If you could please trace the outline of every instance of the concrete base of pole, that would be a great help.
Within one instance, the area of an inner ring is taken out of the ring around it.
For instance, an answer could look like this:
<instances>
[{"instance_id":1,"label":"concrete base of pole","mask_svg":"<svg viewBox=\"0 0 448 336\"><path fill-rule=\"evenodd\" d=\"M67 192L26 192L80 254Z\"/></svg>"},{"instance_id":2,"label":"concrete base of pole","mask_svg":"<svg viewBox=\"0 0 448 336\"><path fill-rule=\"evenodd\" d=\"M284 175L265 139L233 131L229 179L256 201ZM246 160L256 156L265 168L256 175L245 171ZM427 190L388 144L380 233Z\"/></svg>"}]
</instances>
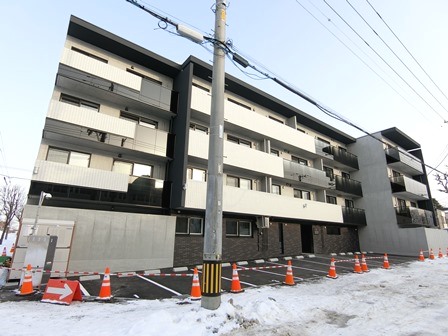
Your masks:
<instances>
[{"instance_id":1,"label":"concrete base of pole","mask_svg":"<svg viewBox=\"0 0 448 336\"><path fill-rule=\"evenodd\" d=\"M221 298L220 296L206 297L202 296L201 303L201 307L210 310L215 310L219 308L221 303Z\"/></svg>"}]
</instances>

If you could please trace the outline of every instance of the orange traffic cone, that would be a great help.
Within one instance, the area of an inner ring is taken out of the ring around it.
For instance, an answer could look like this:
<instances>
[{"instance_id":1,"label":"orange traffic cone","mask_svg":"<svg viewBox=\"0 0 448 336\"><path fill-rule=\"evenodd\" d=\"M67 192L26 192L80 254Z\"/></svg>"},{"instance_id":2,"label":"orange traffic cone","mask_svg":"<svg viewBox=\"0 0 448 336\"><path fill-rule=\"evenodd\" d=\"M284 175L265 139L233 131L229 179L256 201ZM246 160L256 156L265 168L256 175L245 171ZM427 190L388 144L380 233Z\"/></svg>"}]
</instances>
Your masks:
<instances>
[{"instance_id":1,"label":"orange traffic cone","mask_svg":"<svg viewBox=\"0 0 448 336\"><path fill-rule=\"evenodd\" d=\"M439 248L438 257L439 258L443 258L443 254L441 248Z\"/></svg>"},{"instance_id":2,"label":"orange traffic cone","mask_svg":"<svg viewBox=\"0 0 448 336\"><path fill-rule=\"evenodd\" d=\"M291 260L289 260L288 263L286 275L285 279L284 284L292 286L295 285L292 269Z\"/></svg>"},{"instance_id":3,"label":"orange traffic cone","mask_svg":"<svg viewBox=\"0 0 448 336\"><path fill-rule=\"evenodd\" d=\"M191 291L190 298L192 300L200 300L201 298L201 291L199 279L198 272L197 268L194 268L194 273L193 278Z\"/></svg>"},{"instance_id":4,"label":"orange traffic cone","mask_svg":"<svg viewBox=\"0 0 448 336\"><path fill-rule=\"evenodd\" d=\"M336 271L335 262L334 258L331 258L330 266L329 273L328 271L327 277L334 279L336 279L338 277Z\"/></svg>"},{"instance_id":5,"label":"orange traffic cone","mask_svg":"<svg viewBox=\"0 0 448 336\"><path fill-rule=\"evenodd\" d=\"M2 254L2 256L6 256L6 247L4 247Z\"/></svg>"},{"instance_id":6,"label":"orange traffic cone","mask_svg":"<svg viewBox=\"0 0 448 336\"><path fill-rule=\"evenodd\" d=\"M244 291L241 287L237 270L237 267L235 263L233 265L232 282L230 292L235 293L240 293Z\"/></svg>"},{"instance_id":7,"label":"orange traffic cone","mask_svg":"<svg viewBox=\"0 0 448 336\"><path fill-rule=\"evenodd\" d=\"M32 275L31 266L32 265L28 264L26 269L22 284L20 289L20 293L16 294L23 296L32 294L36 292L33 288L32 279Z\"/></svg>"},{"instance_id":8,"label":"orange traffic cone","mask_svg":"<svg viewBox=\"0 0 448 336\"><path fill-rule=\"evenodd\" d=\"M362 254L361 261L361 268L363 272L369 272L370 270L368 268L364 254Z\"/></svg>"},{"instance_id":9,"label":"orange traffic cone","mask_svg":"<svg viewBox=\"0 0 448 336\"><path fill-rule=\"evenodd\" d=\"M431 247L430 252L429 259L434 260L435 258L432 248Z\"/></svg>"},{"instance_id":10,"label":"orange traffic cone","mask_svg":"<svg viewBox=\"0 0 448 336\"><path fill-rule=\"evenodd\" d=\"M13 243L11 247L10 252L11 254L14 253L15 249L15 244Z\"/></svg>"},{"instance_id":11,"label":"orange traffic cone","mask_svg":"<svg viewBox=\"0 0 448 336\"><path fill-rule=\"evenodd\" d=\"M353 272L355 273L362 274L363 272L360 265L359 260L357 255L355 255L355 261L354 270Z\"/></svg>"},{"instance_id":12,"label":"orange traffic cone","mask_svg":"<svg viewBox=\"0 0 448 336\"><path fill-rule=\"evenodd\" d=\"M419 256L418 261L425 261L425 258L422 250L420 250L420 252Z\"/></svg>"},{"instance_id":13,"label":"orange traffic cone","mask_svg":"<svg viewBox=\"0 0 448 336\"><path fill-rule=\"evenodd\" d=\"M110 275L110 271L109 267L106 267L102 283L99 295L96 299L99 300L109 300L112 298L111 291Z\"/></svg>"},{"instance_id":14,"label":"orange traffic cone","mask_svg":"<svg viewBox=\"0 0 448 336\"><path fill-rule=\"evenodd\" d=\"M389 269L390 265L389 264L387 253L384 254L384 259L382 268L387 269Z\"/></svg>"}]
</instances>

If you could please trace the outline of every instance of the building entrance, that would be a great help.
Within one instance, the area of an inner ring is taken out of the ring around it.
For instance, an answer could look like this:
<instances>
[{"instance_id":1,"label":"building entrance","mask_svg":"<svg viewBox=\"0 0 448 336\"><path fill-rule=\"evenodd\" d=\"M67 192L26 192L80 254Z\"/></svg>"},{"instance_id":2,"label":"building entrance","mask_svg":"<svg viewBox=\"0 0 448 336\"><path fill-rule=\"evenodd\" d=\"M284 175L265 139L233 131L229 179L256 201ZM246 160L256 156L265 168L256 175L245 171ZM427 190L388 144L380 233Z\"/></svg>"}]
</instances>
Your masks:
<instances>
[{"instance_id":1,"label":"building entrance","mask_svg":"<svg viewBox=\"0 0 448 336\"><path fill-rule=\"evenodd\" d=\"M302 253L314 253L314 247L313 238L312 225L301 225L301 235Z\"/></svg>"}]
</instances>

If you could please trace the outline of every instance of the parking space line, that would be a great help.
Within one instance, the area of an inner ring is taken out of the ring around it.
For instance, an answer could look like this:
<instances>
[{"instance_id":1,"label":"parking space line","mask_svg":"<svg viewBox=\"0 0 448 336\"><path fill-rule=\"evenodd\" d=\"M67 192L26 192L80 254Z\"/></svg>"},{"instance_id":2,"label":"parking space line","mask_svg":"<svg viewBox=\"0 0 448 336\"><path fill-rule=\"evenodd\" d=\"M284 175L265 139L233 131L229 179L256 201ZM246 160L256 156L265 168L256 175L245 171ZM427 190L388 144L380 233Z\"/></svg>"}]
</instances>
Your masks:
<instances>
[{"instance_id":1,"label":"parking space line","mask_svg":"<svg viewBox=\"0 0 448 336\"><path fill-rule=\"evenodd\" d=\"M323 271L319 270L306 268L298 266L296 266L292 265L293 268L304 269L302 270L307 270L315 272L327 273L327 271ZM281 265L283 264L276 263L270 263L272 264Z\"/></svg>"},{"instance_id":2,"label":"parking space line","mask_svg":"<svg viewBox=\"0 0 448 336\"><path fill-rule=\"evenodd\" d=\"M329 267L331 265L324 263L323 263L307 260L300 260L303 262L313 263L315 264L324 265ZM337 268L340 268L351 269L353 268L341 266L338 265Z\"/></svg>"},{"instance_id":3,"label":"parking space line","mask_svg":"<svg viewBox=\"0 0 448 336\"><path fill-rule=\"evenodd\" d=\"M255 270L256 272L260 272L268 274L272 274L273 275L285 277L285 274L280 274L268 271L260 270ZM299 277L293 276L294 279L301 280L303 281L304 279Z\"/></svg>"},{"instance_id":4,"label":"parking space line","mask_svg":"<svg viewBox=\"0 0 448 336\"><path fill-rule=\"evenodd\" d=\"M140 275L135 275L138 277L159 287L164 289L177 295L181 296L182 294L175 291L154 281L151 280Z\"/></svg>"},{"instance_id":5,"label":"parking space line","mask_svg":"<svg viewBox=\"0 0 448 336\"><path fill-rule=\"evenodd\" d=\"M260 287L258 286L254 284L253 284L243 281L242 282L240 278L240 282L241 284L245 284L249 286L256 287ZM233 281L234 280L226 277L221 276L222 279L229 281ZM197 271L200 273L202 273L202 271Z\"/></svg>"}]
</instances>

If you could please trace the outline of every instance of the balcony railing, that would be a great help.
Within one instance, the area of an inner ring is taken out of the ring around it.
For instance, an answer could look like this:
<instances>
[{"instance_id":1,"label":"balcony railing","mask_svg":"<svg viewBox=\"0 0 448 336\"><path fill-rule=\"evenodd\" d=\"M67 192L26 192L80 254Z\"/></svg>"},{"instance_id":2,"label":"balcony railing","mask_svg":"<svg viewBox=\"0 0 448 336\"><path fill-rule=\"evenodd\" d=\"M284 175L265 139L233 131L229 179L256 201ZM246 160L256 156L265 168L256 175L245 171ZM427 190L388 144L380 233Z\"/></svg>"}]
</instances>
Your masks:
<instances>
[{"instance_id":1,"label":"balcony railing","mask_svg":"<svg viewBox=\"0 0 448 336\"><path fill-rule=\"evenodd\" d=\"M314 139L315 145L315 149L316 153L330 159L334 159L333 155L330 153L330 149L328 149L332 146L326 142L322 141L318 139Z\"/></svg>"},{"instance_id":2,"label":"balcony railing","mask_svg":"<svg viewBox=\"0 0 448 336\"><path fill-rule=\"evenodd\" d=\"M387 163L392 167L403 172L412 176L419 175L423 174L422 162L416 158L414 158L409 154L405 154L398 150L398 148L387 148L385 151L386 155Z\"/></svg>"},{"instance_id":3,"label":"balcony railing","mask_svg":"<svg viewBox=\"0 0 448 336\"><path fill-rule=\"evenodd\" d=\"M397 224L402 227L417 227L421 226L432 227L434 226L434 217L432 212L430 211L413 207L396 207Z\"/></svg>"},{"instance_id":4,"label":"balcony railing","mask_svg":"<svg viewBox=\"0 0 448 336\"><path fill-rule=\"evenodd\" d=\"M365 225L367 224L366 220L365 211L364 209L355 208L342 206L343 220L343 222L347 224L358 225Z\"/></svg>"},{"instance_id":5,"label":"balcony railing","mask_svg":"<svg viewBox=\"0 0 448 336\"><path fill-rule=\"evenodd\" d=\"M416 200L425 200L429 199L426 185L406 176L397 176L393 177L390 177L392 192L396 194L402 195Z\"/></svg>"},{"instance_id":6,"label":"balcony railing","mask_svg":"<svg viewBox=\"0 0 448 336\"><path fill-rule=\"evenodd\" d=\"M288 160L283 160L284 170L284 174L285 178L303 183L315 187L326 189L330 189L333 185L329 177L327 177L325 172L317 169Z\"/></svg>"},{"instance_id":7,"label":"balcony railing","mask_svg":"<svg viewBox=\"0 0 448 336\"><path fill-rule=\"evenodd\" d=\"M349 194L361 197L363 196L361 184L361 182L341 176L335 175L334 176L336 184L336 190Z\"/></svg>"},{"instance_id":8,"label":"balcony railing","mask_svg":"<svg viewBox=\"0 0 448 336\"><path fill-rule=\"evenodd\" d=\"M329 154L333 155L334 160L344 165L352 168L358 170L359 168L358 161L358 157L355 155L345 150L335 146L330 146L326 145L328 146L322 148L323 151Z\"/></svg>"}]
</instances>

